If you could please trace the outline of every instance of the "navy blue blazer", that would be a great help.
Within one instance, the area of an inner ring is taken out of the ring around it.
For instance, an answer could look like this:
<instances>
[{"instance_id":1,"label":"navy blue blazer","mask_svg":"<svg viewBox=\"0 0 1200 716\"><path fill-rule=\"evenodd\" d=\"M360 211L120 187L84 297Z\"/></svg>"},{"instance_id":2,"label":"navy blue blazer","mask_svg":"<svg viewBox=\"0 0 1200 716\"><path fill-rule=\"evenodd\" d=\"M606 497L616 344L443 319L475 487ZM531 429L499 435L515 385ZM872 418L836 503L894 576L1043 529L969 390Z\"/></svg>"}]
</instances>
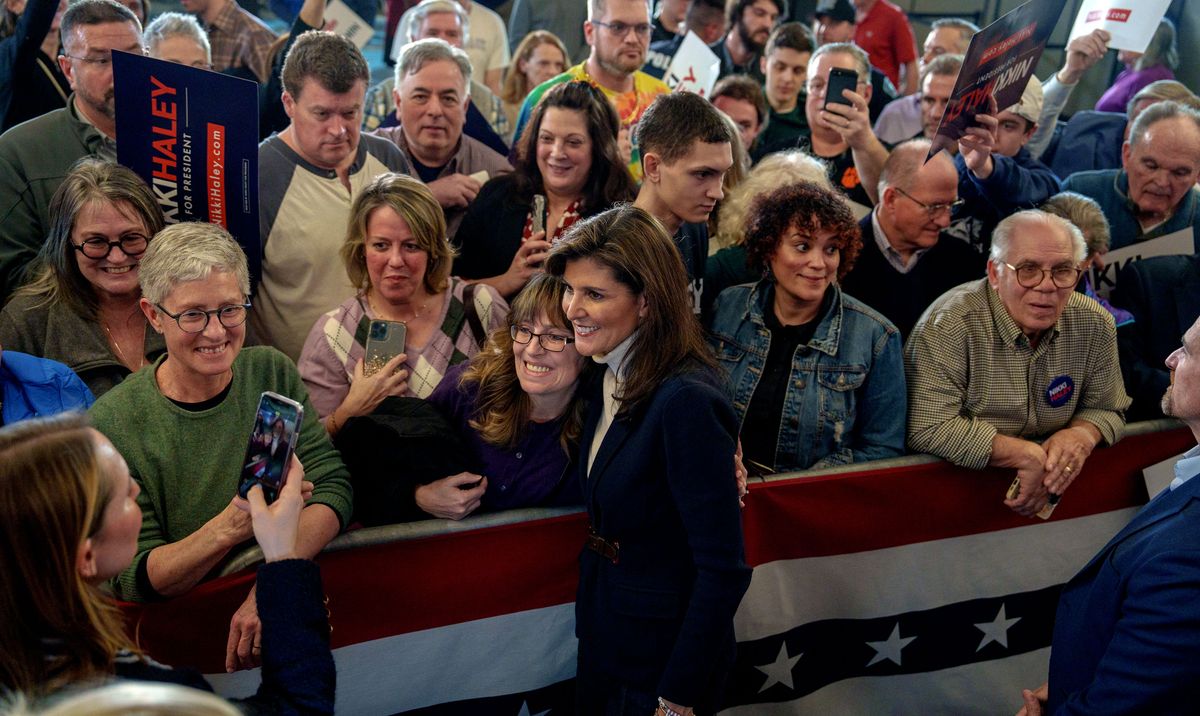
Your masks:
<instances>
[{"instance_id":1,"label":"navy blue blazer","mask_svg":"<svg viewBox=\"0 0 1200 716\"><path fill-rule=\"evenodd\" d=\"M1200 699L1200 475L1172 491L1165 491L1136 515L1064 588L1057 611L1049 670L1049 695L1046 714L1196 714Z\"/></svg>"},{"instance_id":2,"label":"navy blue blazer","mask_svg":"<svg viewBox=\"0 0 1200 716\"><path fill-rule=\"evenodd\" d=\"M608 429L588 476L587 459L602 406L602 380L595 380L589 391L589 409L582 435L579 471L591 526L604 538L620 545L616 563L587 548L581 554L576 616L580 669L604 674L629 687L687 706L714 707L734 654L733 616L750 581L751 569L745 564L737 490L732 472L737 429L735 414L717 376L709 370L692 370L667 379L635 415L617 417Z\"/></svg>"}]
</instances>

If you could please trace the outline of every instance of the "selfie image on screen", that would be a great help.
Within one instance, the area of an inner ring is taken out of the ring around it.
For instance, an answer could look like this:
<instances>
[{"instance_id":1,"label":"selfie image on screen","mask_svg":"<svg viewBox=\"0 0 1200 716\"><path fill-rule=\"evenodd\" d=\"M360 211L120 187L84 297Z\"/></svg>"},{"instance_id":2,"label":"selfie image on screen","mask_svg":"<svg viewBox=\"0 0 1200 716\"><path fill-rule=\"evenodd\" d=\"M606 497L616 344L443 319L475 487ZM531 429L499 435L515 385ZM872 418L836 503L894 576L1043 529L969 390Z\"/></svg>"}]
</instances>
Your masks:
<instances>
[{"instance_id":1,"label":"selfie image on screen","mask_svg":"<svg viewBox=\"0 0 1200 716\"><path fill-rule=\"evenodd\" d=\"M297 426L297 416L290 405L276 403L266 396L262 399L248 446L238 492L244 497L255 483L261 484L268 502L273 501L281 487Z\"/></svg>"}]
</instances>

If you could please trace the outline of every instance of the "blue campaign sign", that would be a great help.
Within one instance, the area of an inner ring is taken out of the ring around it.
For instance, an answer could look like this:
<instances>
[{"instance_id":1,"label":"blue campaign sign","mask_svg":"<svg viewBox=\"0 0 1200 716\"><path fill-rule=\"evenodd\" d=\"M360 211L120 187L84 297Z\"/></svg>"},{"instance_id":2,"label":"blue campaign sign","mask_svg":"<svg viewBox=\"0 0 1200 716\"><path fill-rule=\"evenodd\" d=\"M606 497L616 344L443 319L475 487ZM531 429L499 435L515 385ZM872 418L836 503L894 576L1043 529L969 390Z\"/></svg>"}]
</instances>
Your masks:
<instances>
[{"instance_id":1,"label":"blue campaign sign","mask_svg":"<svg viewBox=\"0 0 1200 716\"><path fill-rule=\"evenodd\" d=\"M130 53L113 52L118 162L134 171L149 184L169 224L184 221L206 221L225 227L246 251L252 278L256 281L262 267L258 215L258 84L223 74Z\"/></svg>"}]
</instances>

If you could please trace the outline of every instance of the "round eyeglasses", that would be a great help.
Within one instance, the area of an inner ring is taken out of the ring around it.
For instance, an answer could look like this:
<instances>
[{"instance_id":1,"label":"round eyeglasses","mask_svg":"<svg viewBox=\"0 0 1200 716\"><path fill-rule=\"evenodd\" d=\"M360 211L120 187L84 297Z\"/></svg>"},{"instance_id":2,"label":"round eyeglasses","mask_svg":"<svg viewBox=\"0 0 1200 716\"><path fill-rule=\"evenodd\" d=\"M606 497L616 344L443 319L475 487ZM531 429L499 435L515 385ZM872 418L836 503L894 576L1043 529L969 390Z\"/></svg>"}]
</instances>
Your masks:
<instances>
[{"instance_id":1,"label":"round eyeglasses","mask_svg":"<svg viewBox=\"0 0 1200 716\"><path fill-rule=\"evenodd\" d=\"M1017 282L1021 287L1029 289L1034 288L1042 283L1046 274L1050 275L1052 283L1058 288L1064 289L1074 287L1077 282L1081 272L1079 268L1072 266L1058 266L1046 269L1031 263L1026 263L1016 266L1004 262L1004 266L1015 272Z\"/></svg>"},{"instance_id":2,"label":"round eyeglasses","mask_svg":"<svg viewBox=\"0 0 1200 716\"><path fill-rule=\"evenodd\" d=\"M176 314L171 313L160 304L154 304L158 309L175 321L181 330L187 333L201 333L207 328L211 317L216 315L221 325L226 328L234 328L241 325L246 321L251 304L247 303L226 305L212 310L189 309Z\"/></svg>"},{"instance_id":3,"label":"round eyeglasses","mask_svg":"<svg viewBox=\"0 0 1200 716\"><path fill-rule=\"evenodd\" d=\"M510 335L513 341L520 344L527 344L536 337L543 349L552 352L563 352L567 345L575 342L574 338L551 333L538 334L525 327L513 324L510 328Z\"/></svg>"},{"instance_id":4,"label":"round eyeglasses","mask_svg":"<svg viewBox=\"0 0 1200 716\"><path fill-rule=\"evenodd\" d=\"M148 246L149 239L145 236L138 234L128 234L115 241L109 241L100 237L89 238L78 244L73 244L73 248L89 258L98 259L104 259L109 256L113 248L119 246L124 254L131 257L141 256Z\"/></svg>"}]
</instances>

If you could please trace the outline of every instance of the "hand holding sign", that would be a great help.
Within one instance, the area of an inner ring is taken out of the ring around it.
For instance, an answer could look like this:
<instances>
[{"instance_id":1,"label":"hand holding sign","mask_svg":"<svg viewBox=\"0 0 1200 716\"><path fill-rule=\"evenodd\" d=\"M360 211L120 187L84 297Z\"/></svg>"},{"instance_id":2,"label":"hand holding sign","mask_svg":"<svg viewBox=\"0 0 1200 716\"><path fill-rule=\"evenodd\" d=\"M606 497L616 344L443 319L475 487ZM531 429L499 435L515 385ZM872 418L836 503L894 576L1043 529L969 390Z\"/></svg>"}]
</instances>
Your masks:
<instances>
[{"instance_id":1,"label":"hand holding sign","mask_svg":"<svg viewBox=\"0 0 1200 716\"><path fill-rule=\"evenodd\" d=\"M1121 49L1140 53L1145 51L1167 10L1172 0L1085 0L1081 6L1070 35L1071 41L1096 29L1104 30L1111 33L1108 48Z\"/></svg>"},{"instance_id":2,"label":"hand holding sign","mask_svg":"<svg viewBox=\"0 0 1200 716\"><path fill-rule=\"evenodd\" d=\"M1065 66L1058 74L1058 81L1064 84L1076 84L1085 72L1097 63L1104 57L1108 50L1108 44L1111 39L1111 34L1102 29L1096 29L1090 33L1075 38L1068 43L1066 50L1067 54Z\"/></svg>"}]
</instances>

